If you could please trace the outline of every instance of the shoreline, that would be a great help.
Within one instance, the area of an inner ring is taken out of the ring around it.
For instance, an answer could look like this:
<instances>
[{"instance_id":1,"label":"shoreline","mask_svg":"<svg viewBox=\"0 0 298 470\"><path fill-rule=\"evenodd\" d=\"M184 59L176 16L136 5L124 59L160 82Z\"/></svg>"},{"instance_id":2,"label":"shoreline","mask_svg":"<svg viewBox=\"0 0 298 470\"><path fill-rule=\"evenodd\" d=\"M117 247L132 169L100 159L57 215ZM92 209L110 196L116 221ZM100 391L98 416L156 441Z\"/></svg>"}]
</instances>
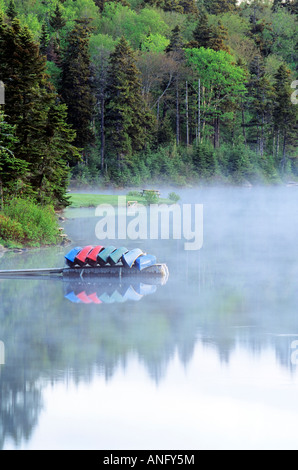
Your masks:
<instances>
[{"instance_id":1,"label":"shoreline","mask_svg":"<svg viewBox=\"0 0 298 470\"><path fill-rule=\"evenodd\" d=\"M69 246L72 242L65 233L63 227L59 226L59 222L62 223L68 219L63 215L65 210L94 208L101 204L108 204L114 207L119 207L119 196L126 198L126 204L131 201L137 204L150 205L146 198L140 195L136 196L122 193L123 189L113 189L113 194L102 194L103 188L97 190L102 192L95 193L90 189L79 192L72 190L68 193L73 200L71 204L63 209L55 211L57 218L58 231L61 238L60 243L48 244L39 244L38 246L22 245L21 243L10 240L6 242L3 238L0 238L0 258L6 253L22 253L43 248L65 246ZM253 185L249 184L245 185L203 185L197 188L199 190L214 189L218 188L225 189L247 189L252 190L258 188L285 188L298 187L298 181L291 180L280 184L260 185ZM172 205L178 202L162 197L155 203ZM181 188L174 188L177 190L186 191L196 189L188 186ZM171 191L173 187L161 188L160 192L165 191ZM111 189L106 191L112 191ZM134 192L140 192L136 190Z\"/></svg>"}]
</instances>

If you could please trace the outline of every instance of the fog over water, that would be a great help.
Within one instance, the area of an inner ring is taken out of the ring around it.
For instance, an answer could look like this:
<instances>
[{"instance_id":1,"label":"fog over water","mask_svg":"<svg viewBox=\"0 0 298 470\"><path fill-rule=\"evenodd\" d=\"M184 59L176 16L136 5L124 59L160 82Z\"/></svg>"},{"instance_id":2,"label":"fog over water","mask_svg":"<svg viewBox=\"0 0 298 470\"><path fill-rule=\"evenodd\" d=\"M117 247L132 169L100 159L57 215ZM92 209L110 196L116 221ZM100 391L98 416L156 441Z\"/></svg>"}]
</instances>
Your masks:
<instances>
[{"instance_id":1,"label":"fog over water","mask_svg":"<svg viewBox=\"0 0 298 470\"><path fill-rule=\"evenodd\" d=\"M203 204L203 247L197 251L185 251L185 240L105 240L103 244L141 248L168 265L170 276L165 285L115 280L90 284L64 282L60 280L0 280L0 337L5 353L0 370L0 449L246 449L298 449L296 425L298 417L297 393L298 389L298 293L297 289L298 187L174 189L181 197L180 204ZM96 237L96 209L66 209L63 226L74 246L101 243ZM0 260L1 269L60 267L67 248L58 247L32 251L21 254L7 253ZM74 303L72 294L83 294L101 299L101 303ZM161 195L166 197L171 189L165 188Z\"/></svg>"}]
</instances>

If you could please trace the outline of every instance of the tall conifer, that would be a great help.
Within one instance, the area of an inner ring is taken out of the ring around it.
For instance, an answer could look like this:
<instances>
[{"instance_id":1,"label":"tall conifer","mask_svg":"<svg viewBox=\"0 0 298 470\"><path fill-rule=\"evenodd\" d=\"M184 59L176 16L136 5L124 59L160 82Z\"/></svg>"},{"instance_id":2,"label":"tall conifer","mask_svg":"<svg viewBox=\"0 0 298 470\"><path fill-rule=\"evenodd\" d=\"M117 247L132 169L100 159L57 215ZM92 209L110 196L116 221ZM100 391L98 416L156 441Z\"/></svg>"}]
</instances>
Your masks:
<instances>
[{"instance_id":1,"label":"tall conifer","mask_svg":"<svg viewBox=\"0 0 298 470\"><path fill-rule=\"evenodd\" d=\"M135 58L134 53L127 42L124 37L122 37L110 59L110 64L108 72L108 96L106 106L106 123L107 141L110 153L114 153L120 170L123 162L128 161L133 151L139 150L143 148L151 135L153 128L153 118L151 113L147 108L141 94L140 74L135 64Z\"/></svg>"},{"instance_id":2,"label":"tall conifer","mask_svg":"<svg viewBox=\"0 0 298 470\"><path fill-rule=\"evenodd\" d=\"M62 65L61 90L61 94L68 109L68 120L75 130L77 135L75 143L78 147L83 148L93 140L93 133L91 129L91 122L94 110L94 106L95 102L92 87L91 64L89 49L90 28L88 19L76 20L76 25L69 35L68 42Z\"/></svg>"}]
</instances>

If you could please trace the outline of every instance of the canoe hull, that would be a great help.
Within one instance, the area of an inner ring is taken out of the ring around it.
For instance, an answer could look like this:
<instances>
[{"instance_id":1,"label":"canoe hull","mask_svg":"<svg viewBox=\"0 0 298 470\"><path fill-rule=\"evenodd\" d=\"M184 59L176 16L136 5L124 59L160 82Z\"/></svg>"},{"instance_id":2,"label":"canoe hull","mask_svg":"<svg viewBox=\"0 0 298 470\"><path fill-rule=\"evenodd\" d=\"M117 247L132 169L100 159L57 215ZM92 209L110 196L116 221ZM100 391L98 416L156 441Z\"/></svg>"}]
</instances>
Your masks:
<instances>
[{"instance_id":1,"label":"canoe hull","mask_svg":"<svg viewBox=\"0 0 298 470\"><path fill-rule=\"evenodd\" d=\"M109 262L109 258L111 254L115 251L116 251L116 247L112 246L110 246L106 248L98 255L97 259L98 263L100 266L104 266Z\"/></svg>"},{"instance_id":2,"label":"canoe hull","mask_svg":"<svg viewBox=\"0 0 298 470\"><path fill-rule=\"evenodd\" d=\"M144 255L143 251L142 250L137 248L137 249L132 250L122 256L122 262L125 267L131 269L135 263L135 262L139 257Z\"/></svg>"},{"instance_id":3,"label":"canoe hull","mask_svg":"<svg viewBox=\"0 0 298 470\"><path fill-rule=\"evenodd\" d=\"M68 266L72 268L73 267L77 264L76 263L75 261L77 256L80 252L83 249L80 247L75 247L66 255L65 256L66 263Z\"/></svg>"},{"instance_id":4,"label":"canoe hull","mask_svg":"<svg viewBox=\"0 0 298 470\"><path fill-rule=\"evenodd\" d=\"M116 265L120 260L121 260L122 256L128 252L127 248L123 247L120 247L111 254L108 259L109 264L112 266Z\"/></svg>"},{"instance_id":5,"label":"canoe hull","mask_svg":"<svg viewBox=\"0 0 298 470\"><path fill-rule=\"evenodd\" d=\"M143 255L145 256L140 256L135 262L136 266L139 271L143 271L143 270L155 265L156 265L157 261L155 256L151 255Z\"/></svg>"}]
</instances>

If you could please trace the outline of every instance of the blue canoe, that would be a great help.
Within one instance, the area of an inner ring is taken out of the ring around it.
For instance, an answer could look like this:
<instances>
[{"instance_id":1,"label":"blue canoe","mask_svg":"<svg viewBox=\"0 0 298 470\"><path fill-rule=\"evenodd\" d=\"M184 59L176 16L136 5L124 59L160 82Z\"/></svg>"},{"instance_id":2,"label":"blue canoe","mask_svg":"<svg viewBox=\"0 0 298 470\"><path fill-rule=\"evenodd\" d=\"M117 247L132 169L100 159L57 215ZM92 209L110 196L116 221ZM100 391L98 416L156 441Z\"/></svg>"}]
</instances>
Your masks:
<instances>
[{"instance_id":1,"label":"blue canoe","mask_svg":"<svg viewBox=\"0 0 298 470\"><path fill-rule=\"evenodd\" d=\"M135 263L139 271L143 271L142 270L154 265L157 263L157 260L155 256L151 255L143 255L145 256L141 256L136 259Z\"/></svg>"},{"instance_id":2,"label":"blue canoe","mask_svg":"<svg viewBox=\"0 0 298 470\"><path fill-rule=\"evenodd\" d=\"M65 255L66 263L69 267L74 267L76 263L76 259L77 255L81 252L82 248L80 247L74 247L69 253Z\"/></svg>"},{"instance_id":3,"label":"blue canoe","mask_svg":"<svg viewBox=\"0 0 298 470\"><path fill-rule=\"evenodd\" d=\"M128 268L132 268L132 267L135 263L135 262L139 257L144 255L143 251L141 249L137 248L137 249L132 250L123 255L122 258L123 265Z\"/></svg>"},{"instance_id":4,"label":"blue canoe","mask_svg":"<svg viewBox=\"0 0 298 470\"><path fill-rule=\"evenodd\" d=\"M109 258L112 253L116 250L116 247L112 246L109 246L100 252L97 258L99 264L102 266L106 265L109 261Z\"/></svg>"},{"instance_id":5,"label":"blue canoe","mask_svg":"<svg viewBox=\"0 0 298 470\"><path fill-rule=\"evenodd\" d=\"M135 288L136 292L140 295L143 296L155 293L157 290L157 286L155 285L141 283L136 287Z\"/></svg>"},{"instance_id":6,"label":"blue canoe","mask_svg":"<svg viewBox=\"0 0 298 470\"><path fill-rule=\"evenodd\" d=\"M109 262L112 266L117 264L121 259L124 254L128 252L128 249L124 247L121 247L119 248L113 252L111 254L108 259Z\"/></svg>"}]
</instances>

